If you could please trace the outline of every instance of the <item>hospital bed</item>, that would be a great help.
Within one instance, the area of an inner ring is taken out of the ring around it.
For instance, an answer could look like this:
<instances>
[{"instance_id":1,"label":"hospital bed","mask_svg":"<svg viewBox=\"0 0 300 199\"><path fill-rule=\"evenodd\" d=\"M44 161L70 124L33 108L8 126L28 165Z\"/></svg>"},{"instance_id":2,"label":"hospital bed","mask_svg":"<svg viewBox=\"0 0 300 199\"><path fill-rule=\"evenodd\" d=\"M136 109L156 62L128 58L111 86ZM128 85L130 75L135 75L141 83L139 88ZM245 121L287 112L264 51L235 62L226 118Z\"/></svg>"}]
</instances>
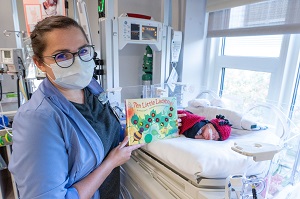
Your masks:
<instances>
[{"instance_id":1,"label":"hospital bed","mask_svg":"<svg viewBox=\"0 0 300 199\"><path fill-rule=\"evenodd\" d=\"M296 184L299 180L299 167L298 163L299 147L299 141L298 130L279 108L271 104L265 103L256 103L242 113L234 110L232 106L222 107L226 103L211 91L206 90L201 92L195 99L189 101L188 107L183 108L195 113L210 119L214 117L215 111L226 116L233 124L230 138L222 142L206 140L191 139L181 136L151 143L133 152L131 159L121 167L121 191L123 198L177 198L210 199L225 198L228 191L232 192L233 187L228 188L228 184L233 185L230 181L240 177L240 195L231 194L229 198L254 198L252 190L255 190L259 198L281 198L280 193L285 196L295 194ZM263 156L257 157L250 155L243 155L234 150L236 145L249 143L258 147L269 145L273 147L270 159ZM214 106L206 104L214 100Z\"/></svg>"}]
</instances>

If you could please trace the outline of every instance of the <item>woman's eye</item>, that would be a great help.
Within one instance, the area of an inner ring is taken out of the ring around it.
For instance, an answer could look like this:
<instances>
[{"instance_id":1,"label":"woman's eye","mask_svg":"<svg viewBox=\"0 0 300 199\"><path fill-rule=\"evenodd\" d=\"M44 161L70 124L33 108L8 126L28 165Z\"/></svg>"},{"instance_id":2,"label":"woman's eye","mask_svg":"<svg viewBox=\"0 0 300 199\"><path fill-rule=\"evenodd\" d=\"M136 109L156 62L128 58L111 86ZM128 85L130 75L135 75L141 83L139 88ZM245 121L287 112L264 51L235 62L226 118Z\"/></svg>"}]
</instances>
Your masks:
<instances>
[{"instance_id":1,"label":"woman's eye","mask_svg":"<svg viewBox=\"0 0 300 199\"><path fill-rule=\"evenodd\" d=\"M86 48L82 48L81 50L80 48L79 54L80 56L85 55L88 53L88 49Z\"/></svg>"},{"instance_id":2,"label":"woman's eye","mask_svg":"<svg viewBox=\"0 0 300 199\"><path fill-rule=\"evenodd\" d=\"M59 53L61 54L57 54L55 58L56 58L57 61L62 61L67 60L67 57L65 53Z\"/></svg>"}]
</instances>

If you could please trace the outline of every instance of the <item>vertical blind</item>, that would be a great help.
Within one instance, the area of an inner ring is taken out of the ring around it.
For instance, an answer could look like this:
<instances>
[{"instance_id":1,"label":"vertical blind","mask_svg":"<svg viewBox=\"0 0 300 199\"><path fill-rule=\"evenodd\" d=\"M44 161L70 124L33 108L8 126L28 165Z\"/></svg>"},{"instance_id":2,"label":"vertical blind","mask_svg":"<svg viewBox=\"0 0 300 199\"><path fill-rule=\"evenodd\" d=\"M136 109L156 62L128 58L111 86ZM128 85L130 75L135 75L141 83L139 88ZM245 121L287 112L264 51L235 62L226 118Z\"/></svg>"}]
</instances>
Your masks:
<instances>
[{"instance_id":1,"label":"vertical blind","mask_svg":"<svg viewBox=\"0 0 300 199\"><path fill-rule=\"evenodd\" d=\"M261 2L217 11L209 13L208 26L208 37L219 37L242 36L264 35L285 34L289 34L300 33L300 0L270 0Z\"/></svg>"}]
</instances>

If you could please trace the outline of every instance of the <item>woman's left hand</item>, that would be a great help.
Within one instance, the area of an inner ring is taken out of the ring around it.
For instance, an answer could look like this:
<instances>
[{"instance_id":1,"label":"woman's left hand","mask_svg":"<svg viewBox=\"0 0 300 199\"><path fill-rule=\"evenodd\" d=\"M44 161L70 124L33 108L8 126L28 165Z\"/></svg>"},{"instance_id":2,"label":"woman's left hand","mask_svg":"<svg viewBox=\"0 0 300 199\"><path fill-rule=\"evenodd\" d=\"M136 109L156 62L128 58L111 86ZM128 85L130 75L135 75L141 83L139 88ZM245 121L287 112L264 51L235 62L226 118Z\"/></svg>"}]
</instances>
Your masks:
<instances>
[{"instance_id":1,"label":"woman's left hand","mask_svg":"<svg viewBox=\"0 0 300 199\"><path fill-rule=\"evenodd\" d=\"M177 118L178 127L178 129L179 127L178 132L180 132L180 128L182 125L181 120L182 122L181 117L185 117L187 115L185 114L178 114L178 120Z\"/></svg>"}]
</instances>

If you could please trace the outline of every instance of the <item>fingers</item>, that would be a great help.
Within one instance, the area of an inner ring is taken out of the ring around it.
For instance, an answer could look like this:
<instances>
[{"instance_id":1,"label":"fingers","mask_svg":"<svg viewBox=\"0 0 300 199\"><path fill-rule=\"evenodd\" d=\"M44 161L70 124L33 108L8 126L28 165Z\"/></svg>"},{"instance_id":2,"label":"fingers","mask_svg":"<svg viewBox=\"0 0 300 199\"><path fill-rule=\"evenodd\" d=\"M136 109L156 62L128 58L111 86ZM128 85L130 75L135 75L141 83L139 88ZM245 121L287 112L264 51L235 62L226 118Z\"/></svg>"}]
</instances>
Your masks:
<instances>
[{"instance_id":1,"label":"fingers","mask_svg":"<svg viewBox=\"0 0 300 199\"><path fill-rule=\"evenodd\" d=\"M122 148L126 146L129 140L128 136L126 136L123 141L119 143L119 147Z\"/></svg>"},{"instance_id":2,"label":"fingers","mask_svg":"<svg viewBox=\"0 0 300 199\"><path fill-rule=\"evenodd\" d=\"M132 151L137 149L145 145L146 144L138 144L130 146L126 147L128 148Z\"/></svg>"},{"instance_id":3,"label":"fingers","mask_svg":"<svg viewBox=\"0 0 300 199\"><path fill-rule=\"evenodd\" d=\"M181 120L182 121L180 118L177 119L178 127L182 126Z\"/></svg>"},{"instance_id":4,"label":"fingers","mask_svg":"<svg viewBox=\"0 0 300 199\"><path fill-rule=\"evenodd\" d=\"M187 115L185 114L177 114L179 118L181 117L185 117Z\"/></svg>"},{"instance_id":5,"label":"fingers","mask_svg":"<svg viewBox=\"0 0 300 199\"><path fill-rule=\"evenodd\" d=\"M127 145L129 140L128 136L126 136L123 141L119 143L119 148L123 148L126 147L127 150L132 151L141 147L145 145L146 144L139 144L128 146L125 145Z\"/></svg>"}]
</instances>

